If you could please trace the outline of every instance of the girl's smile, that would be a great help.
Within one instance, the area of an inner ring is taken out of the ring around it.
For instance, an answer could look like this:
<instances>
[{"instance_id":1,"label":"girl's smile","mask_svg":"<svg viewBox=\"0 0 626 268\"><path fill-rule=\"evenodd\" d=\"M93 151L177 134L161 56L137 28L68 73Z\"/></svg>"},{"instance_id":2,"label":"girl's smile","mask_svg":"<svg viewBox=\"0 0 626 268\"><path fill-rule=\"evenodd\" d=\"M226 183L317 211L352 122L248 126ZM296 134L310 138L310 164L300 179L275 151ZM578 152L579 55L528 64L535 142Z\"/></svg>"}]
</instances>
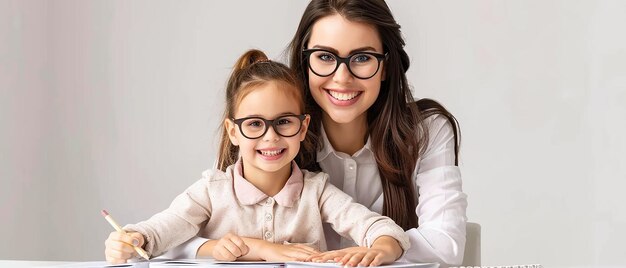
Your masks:
<instances>
[{"instance_id":1,"label":"girl's smile","mask_svg":"<svg viewBox=\"0 0 626 268\"><path fill-rule=\"evenodd\" d=\"M278 160L284 156L287 150L286 148L278 148L274 147L272 148L259 149L258 148L257 153L263 160L270 161Z\"/></svg>"}]
</instances>

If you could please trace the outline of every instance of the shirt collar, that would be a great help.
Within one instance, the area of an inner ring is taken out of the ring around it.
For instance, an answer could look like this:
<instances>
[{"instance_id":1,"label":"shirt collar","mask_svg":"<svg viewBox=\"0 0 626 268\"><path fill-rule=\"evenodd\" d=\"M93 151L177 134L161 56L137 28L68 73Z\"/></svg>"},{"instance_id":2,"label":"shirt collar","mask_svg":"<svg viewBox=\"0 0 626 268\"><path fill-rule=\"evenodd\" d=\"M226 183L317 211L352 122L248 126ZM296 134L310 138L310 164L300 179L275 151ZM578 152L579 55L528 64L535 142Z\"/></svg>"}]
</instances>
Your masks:
<instances>
[{"instance_id":1,"label":"shirt collar","mask_svg":"<svg viewBox=\"0 0 626 268\"><path fill-rule=\"evenodd\" d=\"M322 144L323 146L319 152L318 150L317 157L317 162L319 162L326 158L331 152L335 152L334 148L333 147L330 143L326 134L325 131L323 124L320 124L320 132L322 140Z\"/></svg>"},{"instance_id":2,"label":"shirt collar","mask_svg":"<svg viewBox=\"0 0 626 268\"><path fill-rule=\"evenodd\" d=\"M372 137L368 136L367 140L363 148L355 153L354 156L354 157L358 157L362 154L366 152L369 152L373 154L373 152L371 148L371 138Z\"/></svg>"},{"instance_id":3,"label":"shirt collar","mask_svg":"<svg viewBox=\"0 0 626 268\"><path fill-rule=\"evenodd\" d=\"M317 152L317 162L320 162L324 160L328 155L332 153L336 155L337 157L341 158L343 158L338 155L336 151L330 142L326 134L323 125L323 123L320 128L320 131L322 139L323 146L321 150ZM364 153L364 152L368 151L374 153L371 149L371 138L369 135L363 148L356 152L353 156L353 157L357 157Z\"/></svg>"},{"instance_id":4,"label":"shirt collar","mask_svg":"<svg viewBox=\"0 0 626 268\"><path fill-rule=\"evenodd\" d=\"M242 175L242 168L241 157L235 164L233 171L234 188L236 196L240 203L244 205L251 205L256 204L268 198L268 196L247 180ZM291 175L285 184L285 186L272 198L280 205L286 207L292 207L299 198L303 187L303 174L295 162L293 160L291 164L292 170Z\"/></svg>"}]
</instances>

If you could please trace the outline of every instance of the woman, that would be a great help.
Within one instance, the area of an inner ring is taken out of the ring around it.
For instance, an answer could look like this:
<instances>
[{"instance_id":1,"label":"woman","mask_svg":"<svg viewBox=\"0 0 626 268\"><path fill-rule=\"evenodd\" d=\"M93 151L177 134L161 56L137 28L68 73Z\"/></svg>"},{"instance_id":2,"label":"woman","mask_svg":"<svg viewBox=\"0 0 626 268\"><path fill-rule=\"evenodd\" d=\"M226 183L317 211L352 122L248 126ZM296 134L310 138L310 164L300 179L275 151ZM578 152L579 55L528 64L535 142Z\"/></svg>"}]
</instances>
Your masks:
<instances>
[{"instance_id":1,"label":"woman","mask_svg":"<svg viewBox=\"0 0 626 268\"><path fill-rule=\"evenodd\" d=\"M409 58L403 48L404 44L399 27L384 0L312 0L305 11L290 46L290 65L310 89L306 92L307 110L312 116L310 131L317 138L318 150L303 151L300 160L304 169L315 170L320 169L329 174L332 183L372 210L392 218L409 233L412 246L405 256L407 260L417 262L438 262L451 265L461 264L464 252L467 197L462 191L458 159L457 123L453 116L435 101L425 99L414 102L405 74L409 67ZM328 247L343 248L351 245L351 241L341 241L331 232L327 232Z\"/></svg>"},{"instance_id":2,"label":"woman","mask_svg":"<svg viewBox=\"0 0 626 268\"><path fill-rule=\"evenodd\" d=\"M331 182L365 206L396 221L410 237L411 247L403 256L408 262L439 262L444 266L461 264L464 252L467 197L462 191L461 177L458 165L458 128L455 118L437 102L425 99L414 102L405 74L409 67L409 58L403 48L404 44L399 27L384 0L312 0L307 7L290 46L290 63L308 87L306 91L307 111L312 117L309 137L318 147L313 150L302 150L298 158L300 165L307 170L328 172ZM353 242L339 237L327 227L325 235L330 250L354 246ZM196 238L181 249L189 256L202 255L203 238ZM358 249L350 248L321 255L323 259L360 254Z\"/></svg>"}]
</instances>

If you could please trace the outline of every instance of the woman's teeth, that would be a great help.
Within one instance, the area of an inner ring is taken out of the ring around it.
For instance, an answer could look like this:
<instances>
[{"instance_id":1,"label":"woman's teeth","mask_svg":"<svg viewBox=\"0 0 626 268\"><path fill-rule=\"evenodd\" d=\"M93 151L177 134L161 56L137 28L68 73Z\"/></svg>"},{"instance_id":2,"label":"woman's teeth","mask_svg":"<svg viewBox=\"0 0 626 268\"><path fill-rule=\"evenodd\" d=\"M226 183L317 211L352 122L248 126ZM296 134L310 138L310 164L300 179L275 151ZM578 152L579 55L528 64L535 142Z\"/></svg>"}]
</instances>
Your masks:
<instances>
[{"instance_id":1,"label":"woman's teeth","mask_svg":"<svg viewBox=\"0 0 626 268\"><path fill-rule=\"evenodd\" d=\"M278 155L283 152L284 149L279 149L281 150L259 150L259 151L262 155L269 156L274 156Z\"/></svg>"},{"instance_id":2,"label":"woman's teeth","mask_svg":"<svg viewBox=\"0 0 626 268\"><path fill-rule=\"evenodd\" d=\"M360 92L351 92L347 93L334 91L328 90L329 94L334 98L341 101L345 101L350 100L354 98L360 94Z\"/></svg>"}]
</instances>

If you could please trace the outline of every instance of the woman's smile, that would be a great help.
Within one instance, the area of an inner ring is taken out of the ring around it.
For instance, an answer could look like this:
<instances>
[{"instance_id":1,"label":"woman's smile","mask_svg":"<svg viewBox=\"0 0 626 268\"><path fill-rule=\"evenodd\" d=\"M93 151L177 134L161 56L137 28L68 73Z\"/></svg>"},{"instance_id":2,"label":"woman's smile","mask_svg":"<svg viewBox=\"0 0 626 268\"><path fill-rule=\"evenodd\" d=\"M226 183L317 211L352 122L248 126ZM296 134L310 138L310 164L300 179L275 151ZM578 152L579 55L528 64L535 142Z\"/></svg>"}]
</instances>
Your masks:
<instances>
[{"instance_id":1,"label":"woman's smile","mask_svg":"<svg viewBox=\"0 0 626 268\"><path fill-rule=\"evenodd\" d=\"M338 90L325 89L325 90L330 101L334 104L340 106L348 106L353 104L356 103L361 95L362 91L345 90L337 91Z\"/></svg>"}]
</instances>

